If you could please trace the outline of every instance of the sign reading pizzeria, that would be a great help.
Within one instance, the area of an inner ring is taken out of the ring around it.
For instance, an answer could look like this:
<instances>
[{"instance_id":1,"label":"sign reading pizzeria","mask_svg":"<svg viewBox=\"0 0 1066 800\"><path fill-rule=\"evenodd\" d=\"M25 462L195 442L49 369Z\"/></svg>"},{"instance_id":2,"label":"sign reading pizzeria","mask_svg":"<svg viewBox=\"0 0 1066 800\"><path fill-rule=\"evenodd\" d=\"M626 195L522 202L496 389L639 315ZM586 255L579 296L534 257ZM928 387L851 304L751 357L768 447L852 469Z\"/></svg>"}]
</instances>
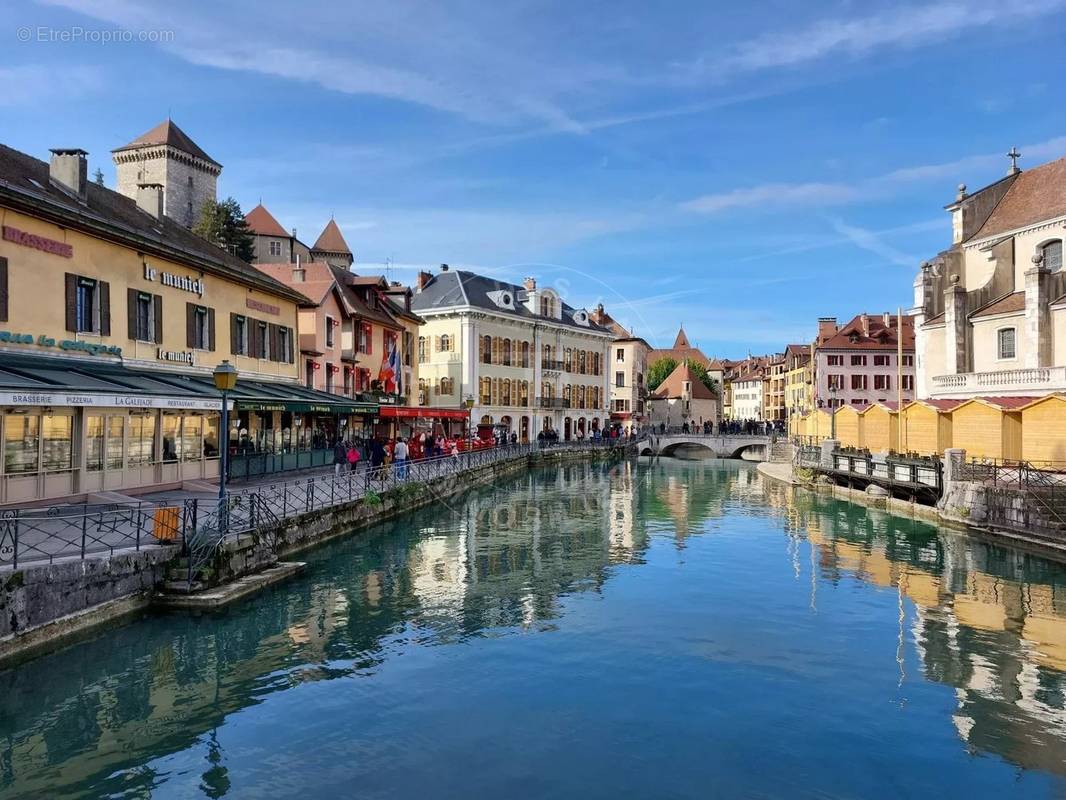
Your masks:
<instances>
[{"instance_id":1,"label":"sign reading pizzeria","mask_svg":"<svg viewBox=\"0 0 1066 800\"><path fill-rule=\"evenodd\" d=\"M33 234L8 226L3 226L2 231L3 240L66 258L73 258L73 246L64 242Z\"/></svg>"}]
</instances>

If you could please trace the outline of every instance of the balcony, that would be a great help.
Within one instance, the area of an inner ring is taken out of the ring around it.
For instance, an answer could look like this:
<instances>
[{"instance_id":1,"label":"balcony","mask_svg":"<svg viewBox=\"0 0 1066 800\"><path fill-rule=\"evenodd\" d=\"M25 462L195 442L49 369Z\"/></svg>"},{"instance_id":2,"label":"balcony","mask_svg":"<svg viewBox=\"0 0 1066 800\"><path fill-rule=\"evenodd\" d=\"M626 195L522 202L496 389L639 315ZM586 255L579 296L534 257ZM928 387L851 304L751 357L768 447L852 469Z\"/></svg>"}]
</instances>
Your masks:
<instances>
[{"instance_id":1,"label":"balcony","mask_svg":"<svg viewBox=\"0 0 1066 800\"><path fill-rule=\"evenodd\" d=\"M555 360L542 359L541 365L542 369L551 371L562 372L564 368L564 362Z\"/></svg>"},{"instance_id":2,"label":"balcony","mask_svg":"<svg viewBox=\"0 0 1066 800\"><path fill-rule=\"evenodd\" d=\"M537 397L536 400L537 406L541 408L560 409L570 408L570 401L560 398Z\"/></svg>"},{"instance_id":3,"label":"balcony","mask_svg":"<svg viewBox=\"0 0 1066 800\"><path fill-rule=\"evenodd\" d=\"M1066 390L1066 366L1014 369L932 376L930 392L934 398L963 398L985 395L1034 395Z\"/></svg>"}]
</instances>

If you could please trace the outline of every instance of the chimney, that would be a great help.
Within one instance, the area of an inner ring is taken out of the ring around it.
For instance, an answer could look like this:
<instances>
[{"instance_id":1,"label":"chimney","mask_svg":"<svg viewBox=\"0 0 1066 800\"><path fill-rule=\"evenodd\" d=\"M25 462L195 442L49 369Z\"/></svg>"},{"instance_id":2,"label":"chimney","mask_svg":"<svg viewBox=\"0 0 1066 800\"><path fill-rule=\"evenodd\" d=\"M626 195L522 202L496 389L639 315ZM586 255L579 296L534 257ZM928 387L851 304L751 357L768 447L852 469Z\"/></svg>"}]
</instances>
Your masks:
<instances>
[{"instance_id":1,"label":"chimney","mask_svg":"<svg viewBox=\"0 0 1066 800\"><path fill-rule=\"evenodd\" d=\"M301 254L297 253L292 275L293 282L304 282L306 277L306 270L303 268L301 260Z\"/></svg>"},{"instance_id":2,"label":"chimney","mask_svg":"<svg viewBox=\"0 0 1066 800\"><path fill-rule=\"evenodd\" d=\"M49 170L49 176L52 183L83 201L86 199L87 183L87 152L80 149L52 149Z\"/></svg>"},{"instance_id":3,"label":"chimney","mask_svg":"<svg viewBox=\"0 0 1066 800\"><path fill-rule=\"evenodd\" d=\"M419 271L417 276L416 291L420 292L429 284L433 277L432 273L425 271Z\"/></svg>"},{"instance_id":4,"label":"chimney","mask_svg":"<svg viewBox=\"0 0 1066 800\"><path fill-rule=\"evenodd\" d=\"M883 322L886 327L892 327L892 316L891 312L886 311L883 315Z\"/></svg>"},{"instance_id":5,"label":"chimney","mask_svg":"<svg viewBox=\"0 0 1066 800\"><path fill-rule=\"evenodd\" d=\"M297 239L297 230L294 226L291 230L291 234L293 239Z\"/></svg>"},{"instance_id":6,"label":"chimney","mask_svg":"<svg viewBox=\"0 0 1066 800\"><path fill-rule=\"evenodd\" d=\"M870 319L868 314L865 311L860 318L864 337L869 337L869 325Z\"/></svg>"},{"instance_id":7,"label":"chimney","mask_svg":"<svg viewBox=\"0 0 1066 800\"><path fill-rule=\"evenodd\" d=\"M151 183L142 183L137 185L136 204L140 209L157 220L163 219L164 198L163 185Z\"/></svg>"},{"instance_id":8,"label":"chimney","mask_svg":"<svg viewBox=\"0 0 1066 800\"><path fill-rule=\"evenodd\" d=\"M536 282L535 278L531 277L526 277L523 282L524 288L528 291L534 291L536 288Z\"/></svg>"},{"instance_id":9,"label":"chimney","mask_svg":"<svg viewBox=\"0 0 1066 800\"><path fill-rule=\"evenodd\" d=\"M447 264L442 264L441 263L440 268L442 272L446 272L449 271L449 265Z\"/></svg>"},{"instance_id":10,"label":"chimney","mask_svg":"<svg viewBox=\"0 0 1066 800\"><path fill-rule=\"evenodd\" d=\"M835 334L838 331L835 317L823 317L818 319L818 338L819 342L823 342Z\"/></svg>"}]
</instances>

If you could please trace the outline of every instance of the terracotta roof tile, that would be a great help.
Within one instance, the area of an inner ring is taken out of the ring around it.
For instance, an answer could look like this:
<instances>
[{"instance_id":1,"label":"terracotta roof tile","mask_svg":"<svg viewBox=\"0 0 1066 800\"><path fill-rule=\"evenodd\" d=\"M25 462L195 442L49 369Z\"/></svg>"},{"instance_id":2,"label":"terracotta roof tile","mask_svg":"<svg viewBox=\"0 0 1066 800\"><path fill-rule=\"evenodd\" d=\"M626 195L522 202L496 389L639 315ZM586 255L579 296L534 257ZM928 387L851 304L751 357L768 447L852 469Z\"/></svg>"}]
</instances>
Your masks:
<instances>
[{"instance_id":1,"label":"terracotta roof tile","mask_svg":"<svg viewBox=\"0 0 1066 800\"><path fill-rule=\"evenodd\" d=\"M1015 312L1024 311L1025 307L1025 291L1020 291L1006 295L995 300L976 310L969 315L971 319Z\"/></svg>"},{"instance_id":2,"label":"terracotta roof tile","mask_svg":"<svg viewBox=\"0 0 1066 800\"><path fill-rule=\"evenodd\" d=\"M688 380L691 384L691 395L693 399L716 399L716 395L699 379L687 364L681 362L652 394L652 396L660 399L682 396L683 383Z\"/></svg>"},{"instance_id":3,"label":"terracotta roof tile","mask_svg":"<svg viewBox=\"0 0 1066 800\"><path fill-rule=\"evenodd\" d=\"M822 343L821 348L828 350L897 350L897 315L889 315L887 325L882 315L858 315ZM914 320L912 316L904 315L902 327L903 351L914 351Z\"/></svg>"},{"instance_id":4,"label":"terracotta roof tile","mask_svg":"<svg viewBox=\"0 0 1066 800\"><path fill-rule=\"evenodd\" d=\"M1006 396L993 396L991 397L979 397L975 399L991 405L996 406L1009 411L1018 409L1033 402L1039 398L1032 396L1024 396L1020 397Z\"/></svg>"},{"instance_id":5,"label":"terracotta roof tile","mask_svg":"<svg viewBox=\"0 0 1066 800\"><path fill-rule=\"evenodd\" d=\"M983 225L970 240L975 240L1026 227L1041 221L1066 215L1066 157L1021 172Z\"/></svg>"},{"instance_id":6,"label":"terracotta roof tile","mask_svg":"<svg viewBox=\"0 0 1066 800\"><path fill-rule=\"evenodd\" d=\"M123 146L112 151L119 152L154 145L168 145L182 151L221 167L219 163L206 154L200 147L171 120L167 119L155 127Z\"/></svg>"},{"instance_id":7,"label":"terracotta roof tile","mask_svg":"<svg viewBox=\"0 0 1066 800\"><path fill-rule=\"evenodd\" d=\"M352 254L335 220L331 219L327 224L311 249L314 251L334 253L341 253Z\"/></svg>"},{"instance_id":8,"label":"terracotta roof tile","mask_svg":"<svg viewBox=\"0 0 1066 800\"><path fill-rule=\"evenodd\" d=\"M245 215L245 221L252 232L259 235L274 236L286 238L290 235L280 224L277 220L263 205L259 204Z\"/></svg>"},{"instance_id":9,"label":"terracotta roof tile","mask_svg":"<svg viewBox=\"0 0 1066 800\"><path fill-rule=\"evenodd\" d=\"M674 342L673 349L690 349L691 346L682 325L679 330Z\"/></svg>"}]
</instances>

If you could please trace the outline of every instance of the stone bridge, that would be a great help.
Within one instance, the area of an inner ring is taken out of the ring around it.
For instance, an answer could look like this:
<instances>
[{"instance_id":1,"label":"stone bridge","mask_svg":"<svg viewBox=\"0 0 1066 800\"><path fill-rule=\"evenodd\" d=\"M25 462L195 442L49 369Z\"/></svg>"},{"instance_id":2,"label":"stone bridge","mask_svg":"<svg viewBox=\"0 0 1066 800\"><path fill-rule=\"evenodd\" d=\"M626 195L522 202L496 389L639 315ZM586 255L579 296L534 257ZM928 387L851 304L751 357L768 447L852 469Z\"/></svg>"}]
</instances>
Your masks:
<instances>
[{"instance_id":1,"label":"stone bridge","mask_svg":"<svg viewBox=\"0 0 1066 800\"><path fill-rule=\"evenodd\" d=\"M656 455L671 456L680 447L704 448L720 458L738 458L755 461L770 461L772 440L768 435L710 435L698 433L667 432L662 434L650 433L647 438L639 443L639 455Z\"/></svg>"}]
</instances>

